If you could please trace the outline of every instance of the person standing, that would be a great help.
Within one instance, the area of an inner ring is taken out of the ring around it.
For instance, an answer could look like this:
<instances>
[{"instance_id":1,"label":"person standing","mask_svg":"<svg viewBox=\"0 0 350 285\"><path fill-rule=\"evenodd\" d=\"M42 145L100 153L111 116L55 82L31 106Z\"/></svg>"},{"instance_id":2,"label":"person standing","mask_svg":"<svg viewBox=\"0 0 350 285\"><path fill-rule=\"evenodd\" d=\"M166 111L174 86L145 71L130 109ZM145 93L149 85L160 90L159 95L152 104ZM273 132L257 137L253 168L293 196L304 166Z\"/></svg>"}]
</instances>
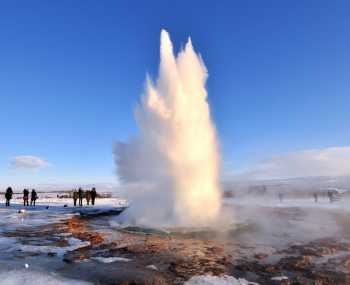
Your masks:
<instances>
[{"instance_id":1,"label":"person standing","mask_svg":"<svg viewBox=\"0 0 350 285\"><path fill-rule=\"evenodd\" d=\"M327 192L328 198L330 203L333 203L334 199L334 192L330 190Z\"/></svg>"},{"instance_id":2,"label":"person standing","mask_svg":"<svg viewBox=\"0 0 350 285\"><path fill-rule=\"evenodd\" d=\"M91 196L91 192L92 191L88 190L86 191L85 192L85 196L87 203L87 205L90 205Z\"/></svg>"},{"instance_id":3,"label":"person standing","mask_svg":"<svg viewBox=\"0 0 350 285\"><path fill-rule=\"evenodd\" d=\"M12 199L13 191L11 187L8 187L6 190L5 196L6 202L6 206L10 206L10 200Z\"/></svg>"},{"instance_id":4,"label":"person standing","mask_svg":"<svg viewBox=\"0 0 350 285\"><path fill-rule=\"evenodd\" d=\"M24 206L29 206L29 200L28 202L29 198L29 193L28 189L24 189L23 192L23 200Z\"/></svg>"},{"instance_id":5,"label":"person standing","mask_svg":"<svg viewBox=\"0 0 350 285\"><path fill-rule=\"evenodd\" d=\"M75 189L73 192L73 196L74 206L76 207L77 202L78 198L78 193Z\"/></svg>"},{"instance_id":6,"label":"person standing","mask_svg":"<svg viewBox=\"0 0 350 285\"><path fill-rule=\"evenodd\" d=\"M93 187L90 193L91 195L91 199L92 205L95 205L95 201L97 194L95 187Z\"/></svg>"},{"instance_id":7,"label":"person standing","mask_svg":"<svg viewBox=\"0 0 350 285\"><path fill-rule=\"evenodd\" d=\"M284 202L283 201L283 194L282 193L278 193L278 195L280 203Z\"/></svg>"},{"instance_id":8,"label":"person standing","mask_svg":"<svg viewBox=\"0 0 350 285\"><path fill-rule=\"evenodd\" d=\"M36 189L32 189L31 194L31 201L30 205L33 206L35 206L37 198L38 198L37 193L35 190Z\"/></svg>"},{"instance_id":9,"label":"person standing","mask_svg":"<svg viewBox=\"0 0 350 285\"><path fill-rule=\"evenodd\" d=\"M79 206L83 206L83 201L82 203L83 199L83 195L84 193L81 187L80 189L79 187L78 191L79 205Z\"/></svg>"}]
</instances>

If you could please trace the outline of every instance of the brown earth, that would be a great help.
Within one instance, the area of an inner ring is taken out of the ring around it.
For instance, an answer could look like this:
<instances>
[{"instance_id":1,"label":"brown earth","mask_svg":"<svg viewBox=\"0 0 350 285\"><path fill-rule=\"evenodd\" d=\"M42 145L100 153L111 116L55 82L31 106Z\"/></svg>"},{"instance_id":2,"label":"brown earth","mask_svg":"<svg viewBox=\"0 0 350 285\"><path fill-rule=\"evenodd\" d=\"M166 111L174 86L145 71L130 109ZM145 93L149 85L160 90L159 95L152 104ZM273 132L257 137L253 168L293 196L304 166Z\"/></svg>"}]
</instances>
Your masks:
<instances>
[{"instance_id":1,"label":"brown earth","mask_svg":"<svg viewBox=\"0 0 350 285\"><path fill-rule=\"evenodd\" d=\"M121 233L120 239L107 243L103 242L103 236L88 230L87 221L82 222L79 218L66 222L71 233L78 238L91 241L91 246L68 253L65 257L68 262L75 262L95 256L114 256L130 258L134 261L128 264L142 269L151 264L157 268L151 279L136 282L132 280L124 284L149 284L146 282L156 282L151 284L181 284L192 276L205 274L218 276L226 274L244 278L262 284L339 285L350 285L350 243L333 239L322 239L303 244L292 244L282 250L270 254L257 252L253 255L235 255L232 250L227 251L227 245L213 240L167 235L140 235L128 233ZM276 254L282 256L275 262L265 262L271 256ZM288 276L288 280L275 281L270 278L283 275ZM249 248L250 251L255 249Z\"/></svg>"},{"instance_id":2,"label":"brown earth","mask_svg":"<svg viewBox=\"0 0 350 285\"><path fill-rule=\"evenodd\" d=\"M68 246L63 234L67 234L84 241L89 241L90 245L66 253L63 259L69 266L65 269L69 274L81 270L91 270L88 280L99 281L95 284L182 284L192 276L205 274L218 276L226 274L244 278L261 284L304 285L350 285L350 242L333 238L315 240L305 243L291 244L282 249L277 249L261 253L257 247L248 247L238 243L212 240L207 237L203 238L181 235L162 235L158 234L144 235L120 231L117 239L111 240L109 234L95 231L89 226L91 219L75 216L67 220L59 223L32 228L25 228L4 233L5 236L16 237L30 244L47 244L61 247ZM89 260L93 257L122 257L132 259L125 263L117 262L109 264L101 264L94 261L86 263L81 261ZM278 276L287 276L288 280L277 281L271 279Z\"/></svg>"}]
</instances>

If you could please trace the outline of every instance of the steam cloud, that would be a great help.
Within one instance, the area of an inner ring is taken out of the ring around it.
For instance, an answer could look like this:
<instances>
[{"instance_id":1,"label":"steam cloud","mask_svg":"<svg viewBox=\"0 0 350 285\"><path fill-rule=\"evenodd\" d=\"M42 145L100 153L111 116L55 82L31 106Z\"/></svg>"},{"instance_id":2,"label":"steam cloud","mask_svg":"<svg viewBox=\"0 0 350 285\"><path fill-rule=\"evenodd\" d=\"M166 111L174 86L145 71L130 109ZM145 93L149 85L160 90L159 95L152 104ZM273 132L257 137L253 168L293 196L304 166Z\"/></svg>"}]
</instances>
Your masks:
<instances>
[{"instance_id":1,"label":"steam cloud","mask_svg":"<svg viewBox=\"0 0 350 285\"><path fill-rule=\"evenodd\" d=\"M118 176L123 183L135 185L128 192L130 200L140 209L145 209L138 214L142 216L156 216L168 219L173 216L178 224L206 224L215 219L220 208L220 191L218 182L219 168L219 155L215 129L211 121L206 89L207 70L200 56L195 53L190 38L182 51L175 57L171 41L167 32L162 30L161 35L159 75L155 85L147 75L146 89L140 105L135 109L135 115L140 131L140 136L131 140L127 143L117 143L114 150Z\"/></svg>"}]
</instances>

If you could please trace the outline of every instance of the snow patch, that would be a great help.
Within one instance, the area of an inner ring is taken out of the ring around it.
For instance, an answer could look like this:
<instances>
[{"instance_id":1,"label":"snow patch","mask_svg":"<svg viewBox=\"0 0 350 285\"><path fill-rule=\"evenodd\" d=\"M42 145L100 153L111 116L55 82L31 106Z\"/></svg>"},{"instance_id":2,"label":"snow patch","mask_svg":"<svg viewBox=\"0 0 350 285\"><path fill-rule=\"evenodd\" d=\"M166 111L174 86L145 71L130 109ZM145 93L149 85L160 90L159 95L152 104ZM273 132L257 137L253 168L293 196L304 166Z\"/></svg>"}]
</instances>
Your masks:
<instances>
[{"instance_id":1,"label":"snow patch","mask_svg":"<svg viewBox=\"0 0 350 285\"><path fill-rule=\"evenodd\" d=\"M279 281L288 280L288 277L286 276L275 276L277 277L272 277L271 280L274 281Z\"/></svg>"},{"instance_id":2,"label":"snow patch","mask_svg":"<svg viewBox=\"0 0 350 285\"><path fill-rule=\"evenodd\" d=\"M0 236L0 251L7 251L11 250L16 243L16 239L15 238L3 237Z\"/></svg>"},{"instance_id":3,"label":"snow patch","mask_svg":"<svg viewBox=\"0 0 350 285\"><path fill-rule=\"evenodd\" d=\"M90 259L95 260L102 263L106 263L121 262L128 262L132 260L132 259L120 257L93 257Z\"/></svg>"},{"instance_id":4,"label":"snow patch","mask_svg":"<svg viewBox=\"0 0 350 285\"><path fill-rule=\"evenodd\" d=\"M158 268L154 265L149 265L145 267L147 268L145 269L148 269L158 271Z\"/></svg>"},{"instance_id":5,"label":"snow patch","mask_svg":"<svg viewBox=\"0 0 350 285\"><path fill-rule=\"evenodd\" d=\"M124 211L127 207L110 207L104 206L106 207L97 207L93 208L91 207L87 207L75 209L74 208L74 212L78 213L83 216L90 216L109 215L118 215Z\"/></svg>"},{"instance_id":6,"label":"snow patch","mask_svg":"<svg viewBox=\"0 0 350 285\"><path fill-rule=\"evenodd\" d=\"M62 278L62 277L55 276L45 273L38 272L34 271L22 270L15 270L13 271L0 273L0 285L88 285L93 284L87 282L78 280Z\"/></svg>"},{"instance_id":7,"label":"snow patch","mask_svg":"<svg viewBox=\"0 0 350 285\"><path fill-rule=\"evenodd\" d=\"M246 280L241 278L237 279L231 276L227 276L227 275L219 277L215 276L206 276L202 275L204 276L195 276L190 279L186 282L185 281L184 285L258 285L260 284L254 282L250 282Z\"/></svg>"},{"instance_id":8,"label":"snow patch","mask_svg":"<svg viewBox=\"0 0 350 285\"><path fill-rule=\"evenodd\" d=\"M90 242L86 241L82 241L78 239L74 238L69 238L67 239L69 246L64 247L50 246L29 245L22 245L20 248L22 251L27 252L50 253L55 253L59 256L61 256L65 254L65 253L69 251L73 251L80 248L85 247L90 245Z\"/></svg>"}]
</instances>

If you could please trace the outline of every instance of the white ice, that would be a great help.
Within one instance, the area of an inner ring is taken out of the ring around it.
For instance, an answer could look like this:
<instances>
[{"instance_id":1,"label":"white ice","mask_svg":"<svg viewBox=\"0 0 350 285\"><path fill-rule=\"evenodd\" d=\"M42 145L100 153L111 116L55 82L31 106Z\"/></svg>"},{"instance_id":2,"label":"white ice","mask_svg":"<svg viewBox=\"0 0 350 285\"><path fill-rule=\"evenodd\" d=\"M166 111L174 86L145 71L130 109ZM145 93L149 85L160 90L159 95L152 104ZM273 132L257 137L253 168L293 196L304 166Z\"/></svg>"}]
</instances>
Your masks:
<instances>
[{"instance_id":1,"label":"white ice","mask_svg":"<svg viewBox=\"0 0 350 285\"><path fill-rule=\"evenodd\" d=\"M106 263L121 262L128 262L132 260L128 258L118 257L93 257L90 259L95 260L102 263Z\"/></svg>"},{"instance_id":2,"label":"white ice","mask_svg":"<svg viewBox=\"0 0 350 285\"><path fill-rule=\"evenodd\" d=\"M97 200L97 206L73 207L71 199L62 199L56 197L57 193L46 193L47 196L41 198L36 207L24 207L21 203L20 197L15 197L12 202L10 207L6 207L0 203L0 252L10 252L16 250L20 250L25 252L48 253L55 253L59 256L63 256L66 252L87 246L91 243L73 238L68 234L64 237L68 242L68 245L63 247L44 245L36 245L24 243L20 237L6 237L7 232L15 232L18 230L23 230L37 226L47 225L63 221L68 219L75 215L79 215L78 209L86 213L107 212L126 204L125 200L116 198L101 198ZM67 204L69 207L62 207ZM25 211L20 210L25 209Z\"/></svg>"},{"instance_id":3,"label":"white ice","mask_svg":"<svg viewBox=\"0 0 350 285\"><path fill-rule=\"evenodd\" d=\"M90 245L90 242L86 241L82 241L78 239L72 237L67 239L69 245L65 247L48 246L32 245L24 245L20 246L20 250L24 251L25 252L46 253L55 253L59 256L63 256L66 252L71 251L73 251L80 248L85 247Z\"/></svg>"},{"instance_id":4,"label":"white ice","mask_svg":"<svg viewBox=\"0 0 350 285\"><path fill-rule=\"evenodd\" d=\"M191 278L191 279L184 283L184 285L258 285L260 284L254 282L250 282L246 280L241 278L237 279L231 276L227 276L227 275L219 277L215 276L204 275L200 276L195 276Z\"/></svg>"},{"instance_id":5,"label":"white ice","mask_svg":"<svg viewBox=\"0 0 350 285\"><path fill-rule=\"evenodd\" d=\"M318 203L315 203L311 195L309 199L302 198L298 199L294 198L285 198L281 203L277 198L265 197L258 197L250 198L252 197L242 198L228 198L224 200L224 205L243 206L255 207L284 208L294 208L309 209L332 210L341 210L350 211L350 200L345 198L332 203L331 204L327 198L319 198Z\"/></svg>"},{"instance_id":6,"label":"white ice","mask_svg":"<svg viewBox=\"0 0 350 285\"><path fill-rule=\"evenodd\" d=\"M274 281L279 281L288 280L288 277L286 276L275 276L277 277L272 277L271 280Z\"/></svg>"},{"instance_id":7,"label":"white ice","mask_svg":"<svg viewBox=\"0 0 350 285\"><path fill-rule=\"evenodd\" d=\"M72 279L63 278L53 274L44 273L35 271L31 271L29 268L24 270L15 270L8 272L4 272L0 273L0 285L88 285L93 284L88 282Z\"/></svg>"}]
</instances>

